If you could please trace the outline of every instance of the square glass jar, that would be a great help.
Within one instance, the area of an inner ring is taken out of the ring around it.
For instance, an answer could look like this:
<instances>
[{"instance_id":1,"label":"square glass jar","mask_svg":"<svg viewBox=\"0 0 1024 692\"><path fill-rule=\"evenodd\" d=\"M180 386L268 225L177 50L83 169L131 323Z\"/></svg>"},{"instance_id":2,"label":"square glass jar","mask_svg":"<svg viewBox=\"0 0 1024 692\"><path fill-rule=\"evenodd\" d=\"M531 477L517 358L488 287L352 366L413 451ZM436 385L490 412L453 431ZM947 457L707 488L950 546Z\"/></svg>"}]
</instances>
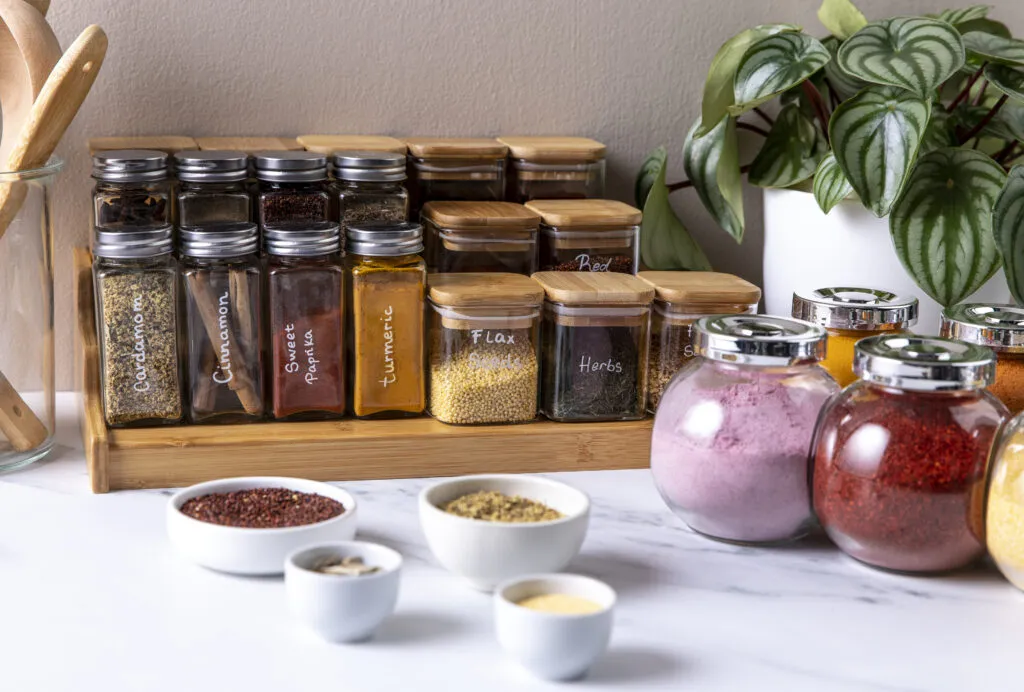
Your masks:
<instances>
[{"instance_id":1,"label":"square glass jar","mask_svg":"<svg viewBox=\"0 0 1024 692\"><path fill-rule=\"evenodd\" d=\"M249 156L240 150L181 151L175 155L178 184L175 191L177 222L180 227L209 227L213 225L228 223L249 223L252 219L252 200L247 182L249 161Z\"/></svg>"},{"instance_id":2,"label":"square glass jar","mask_svg":"<svg viewBox=\"0 0 1024 692\"><path fill-rule=\"evenodd\" d=\"M639 227L642 217L641 211L623 203L610 200L539 200L528 202L525 207L541 216L540 271L573 271L635 274L639 266Z\"/></svg>"},{"instance_id":3,"label":"square glass jar","mask_svg":"<svg viewBox=\"0 0 1024 692\"><path fill-rule=\"evenodd\" d=\"M415 137L404 140L408 148L409 165L410 219L418 218L423 205L431 201L503 201L505 194L505 161L508 147L494 139L484 138L439 138Z\"/></svg>"},{"instance_id":4,"label":"square glass jar","mask_svg":"<svg viewBox=\"0 0 1024 692\"><path fill-rule=\"evenodd\" d=\"M426 257L429 271L440 273L479 272L507 272L528 275L537 270L537 242L540 217L521 205L504 202L463 202L430 202L424 207L422 215L426 234Z\"/></svg>"},{"instance_id":5,"label":"square glass jar","mask_svg":"<svg viewBox=\"0 0 1024 692\"><path fill-rule=\"evenodd\" d=\"M539 319L544 292L540 285L529 277L508 273L431 274L429 294L429 382L428 411L435 419L451 424L519 423L535 420L537 413L539 370Z\"/></svg>"},{"instance_id":6,"label":"square glass jar","mask_svg":"<svg viewBox=\"0 0 1024 692\"><path fill-rule=\"evenodd\" d=\"M93 193L93 227L105 231L115 231L127 228L162 227L172 222L171 186L168 155L160 150L109 150L99 152L93 156L92 176L96 181Z\"/></svg>"},{"instance_id":7,"label":"square glass jar","mask_svg":"<svg viewBox=\"0 0 1024 692\"><path fill-rule=\"evenodd\" d=\"M506 200L521 203L537 199L596 199L604 197L605 185L605 145L592 139L580 137L524 136L504 136L497 139L509 147L509 168Z\"/></svg>"},{"instance_id":8,"label":"square glass jar","mask_svg":"<svg viewBox=\"0 0 1024 692\"><path fill-rule=\"evenodd\" d=\"M300 135L297 139L298 143L306 150L323 154L330 156L339 151L367 151L396 153L404 155L408 152L405 142L393 137L380 135Z\"/></svg>"},{"instance_id":9,"label":"square glass jar","mask_svg":"<svg viewBox=\"0 0 1024 692\"><path fill-rule=\"evenodd\" d=\"M556 272L539 272L532 277L544 288L546 294L542 325L542 361L541 410L549 419L561 422L580 422L642 419L646 412L650 309L655 290L647 283L634 276L616 273Z\"/></svg>"}]
</instances>

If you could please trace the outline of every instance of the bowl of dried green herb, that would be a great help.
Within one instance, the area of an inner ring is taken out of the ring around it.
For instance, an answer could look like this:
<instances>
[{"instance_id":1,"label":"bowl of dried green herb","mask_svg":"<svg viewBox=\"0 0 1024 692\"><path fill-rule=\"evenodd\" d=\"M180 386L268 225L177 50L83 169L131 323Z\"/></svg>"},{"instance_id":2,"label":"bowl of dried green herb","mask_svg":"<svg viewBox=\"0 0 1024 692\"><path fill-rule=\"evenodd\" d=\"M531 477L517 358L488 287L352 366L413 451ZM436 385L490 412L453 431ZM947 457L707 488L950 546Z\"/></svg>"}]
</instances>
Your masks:
<instances>
[{"instance_id":1,"label":"bowl of dried green herb","mask_svg":"<svg viewBox=\"0 0 1024 692\"><path fill-rule=\"evenodd\" d=\"M542 572L556 572L564 568L579 552L588 527L590 502L585 493L564 483L537 476L513 475L481 475L443 480L424 489L419 496L420 521L428 544L439 563L477 589L490 592L499 582L526 574Z\"/></svg>"}]
</instances>

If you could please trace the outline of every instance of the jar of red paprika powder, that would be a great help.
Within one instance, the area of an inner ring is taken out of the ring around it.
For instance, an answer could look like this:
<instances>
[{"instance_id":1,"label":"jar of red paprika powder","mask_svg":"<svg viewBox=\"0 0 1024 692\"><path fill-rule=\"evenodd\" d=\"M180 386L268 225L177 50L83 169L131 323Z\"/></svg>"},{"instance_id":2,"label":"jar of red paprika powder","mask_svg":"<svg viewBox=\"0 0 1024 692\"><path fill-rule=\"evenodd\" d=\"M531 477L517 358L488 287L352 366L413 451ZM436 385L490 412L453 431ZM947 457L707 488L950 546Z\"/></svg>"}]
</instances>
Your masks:
<instances>
[{"instance_id":1,"label":"jar of red paprika powder","mask_svg":"<svg viewBox=\"0 0 1024 692\"><path fill-rule=\"evenodd\" d=\"M902 335L881 335L860 340L855 347L854 371L862 380L849 386L824 409L815 439L812 487L814 509L826 533L847 554L871 566L902 572L924 573L948 571L968 565L984 553L983 518L987 459L998 429L1008 412L1004 405L986 389L995 376L995 354L986 347L947 339Z\"/></svg>"}]
</instances>

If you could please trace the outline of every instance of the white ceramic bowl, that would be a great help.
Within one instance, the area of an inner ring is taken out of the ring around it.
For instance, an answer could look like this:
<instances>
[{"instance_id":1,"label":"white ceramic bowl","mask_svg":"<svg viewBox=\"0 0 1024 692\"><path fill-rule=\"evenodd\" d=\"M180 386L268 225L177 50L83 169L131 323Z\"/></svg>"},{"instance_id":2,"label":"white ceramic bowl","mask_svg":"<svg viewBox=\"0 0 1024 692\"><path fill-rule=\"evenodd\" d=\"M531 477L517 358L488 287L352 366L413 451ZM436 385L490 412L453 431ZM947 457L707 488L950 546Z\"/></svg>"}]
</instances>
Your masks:
<instances>
[{"instance_id":1,"label":"white ceramic bowl","mask_svg":"<svg viewBox=\"0 0 1024 692\"><path fill-rule=\"evenodd\" d=\"M326 640L333 642L356 642L369 638L384 619L393 613L398 598L402 557L395 551L380 544L353 541L320 544L300 549L288 556L285 566L286 590L291 613ZM311 567L321 560L333 556L342 557L359 556L367 565L381 567L381 572L356 577L324 574L311 571Z\"/></svg>"},{"instance_id":2,"label":"white ceramic bowl","mask_svg":"<svg viewBox=\"0 0 1024 692\"><path fill-rule=\"evenodd\" d=\"M500 582L520 575L561 570L576 556L583 542L588 526L590 502L586 494L566 484L540 477L517 475L478 475L440 481L424 489L419 496L420 520L427 542L436 558L445 568L468 581L475 588L490 592ZM518 495L544 504L562 513L564 518L548 522L520 523L489 522L461 517L444 512L440 507L461 496L483 490L493 490L509 495Z\"/></svg>"},{"instance_id":3,"label":"white ceramic bowl","mask_svg":"<svg viewBox=\"0 0 1024 692\"><path fill-rule=\"evenodd\" d=\"M180 553L192 561L210 569L242 575L276 575L283 573L286 557L300 547L312 544L351 539L355 537L357 512L356 502L348 492L331 485L309 480L281 477L241 477L201 483L182 490L172 496L167 507L167 530L171 542ZM339 501L345 508L345 512L337 517L311 525L280 528L248 528L225 526L199 521L184 514L179 510L187 500L212 493L222 493L257 488L280 488L307 493L314 493Z\"/></svg>"},{"instance_id":4,"label":"white ceramic bowl","mask_svg":"<svg viewBox=\"0 0 1024 692\"><path fill-rule=\"evenodd\" d=\"M501 584L494 595L496 636L503 649L520 664L536 676L549 680L572 680L581 677L606 650L610 639L616 594L608 585L592 578L569 574L549 574L520 578ZM585 598L601 606L601 611L582 615L565 615L539 612L516 604L523 599L542 594L566 594Z\"/></svg>"}]
</instances>

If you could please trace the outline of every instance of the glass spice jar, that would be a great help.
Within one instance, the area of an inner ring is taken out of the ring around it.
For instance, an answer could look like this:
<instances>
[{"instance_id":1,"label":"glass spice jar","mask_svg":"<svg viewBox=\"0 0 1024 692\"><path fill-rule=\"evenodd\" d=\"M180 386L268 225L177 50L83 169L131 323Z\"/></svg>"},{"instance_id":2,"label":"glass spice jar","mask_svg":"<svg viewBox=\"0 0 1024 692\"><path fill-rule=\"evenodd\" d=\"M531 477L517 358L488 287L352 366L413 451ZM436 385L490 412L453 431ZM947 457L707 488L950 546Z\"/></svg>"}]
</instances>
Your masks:
<instances>
[{"instance_id":1,"label":"glass spice jar","mask_svg":"<svg viewBox=\"0 0 1024 692\"><path fill-rule=\"evenodd\" d=\"M248 223L252 221L252 201L247 185L249 156L242 151L221 150L217 151L183 151L174 155L178 181L176 193L177 222L179 226L197 228L226 223Z\"/></svg>"},{"instance_id":2,"label":"glass spice jar","mask_svg":"<svg viewBox=\"0 0 1024 692\"><path fill-rule=\"evenodd\" d=\"M404 158L407 152L407 147L404 142L394 137L378 135L301 135L296 138L298 142L305 150L331 155L339 151L357 151L390 152L401 154Z\"/></svg>"},{"instance_id":3,"label":"glass spice jar","mask_svg":"<svg viewBox=\"0 0 1024 692\"><path fill-rule=\"evenodd\" d=\"M538 272L532 276L546 291L542 328L542 375L541 410L549 419L564 422L642 419L645 415L647 394L647 363L649 340L650 306L654 291L650 285L636 277L614 273L594 274L579 272Z\"/></svg>"},{"instance_id":4,"label":"glass spice jar","mask_svg":"<svg viewBox=\"0 0 1024 692\"><path fill-rule=\"evenodd\" d=\"M119 427L176 424L182 420L182 377L179 346L177 276L177 264L173 256L173 227L166 225L161 227L123 227L116 231L95 230L93 243L95 295L101 366L100 370L105 418L108 426Z\"/></svg>"},{"instance_id":5,"label":"glass spice jar","mask_svg":"<svg viewBox=\"0 0 1024 692\"><path fill-rule=\"evenodd\" d=\"M505 272L530 275L537 270L537 240L540 217L521 205L504 202L459 202L431 202L424 206L422 216L426 234L426 257L429 271L433 273L484 272Z\"/></svg>"},{"instance_id":6,"label":"glass spice jar","mask_svg":"<svg viewBox=\"0 0 1024 692\"><path fill-rule=\"evenodd\" d=\"M510 273L461 273L457 274L431 274L429 281L430 352L429 413L438 420L451 424L517 423L535 420L537 413L539 362L539 318L544 292L540 285L528 277Z\"/></svg>"},{"instance_id":7,"label":"glass spice jar","mask_svg":"<svg viewBox=\"0 0 1024 692\"><path fill-rule=\"evenodd\" d=\"M995 356L989 348L943 338L906 335L880 335L859 340L855 348L855 372L861 379L832 400L822 414L814 445L813 488L814 508L823 528L836 545L853 558L872 566L900 572L931 573L956 569L972 563L984 553L983 532L986 463L998 429L1008 411L985 387L994 380Z\"/></svg>"},{"instance_id":8,"label":"glass spice jar","mask_svg":"<svg viewBox=\"0 0 1024 692\"><path fill-rule=\"evenodd\" d=\"M1024 491L1024 416L1017 415L1003 429L999 436L999 442L993 455L989 474L985 520L986 545L993 560L1004 576L1019 589L1024 590Z\"/></svg>"},{"instance_id":9,"label":"glass spice jar","mask_svg":"<svg viewBox=\"0 0 1024 692\"><path fill-rule=\"evenodd\" d=\"M642 217L641 211L619 201L588 199L584 200L539 200L528 202L525 207L541 216L540 263L541 271L567 271L636 273L639 266L639 227Z\"/></svg>"},{"instance_id":10,"label":"glass spice jar","mask_svg":"<svg viewBox=\"0 0 1024 692\"><path fill-rule=\"evenodd\" d=\"M410 218L418 219L424 204L431 201L503 201L505 193L505 162L507 147L494 139L482 138L445 138L415 137L405 139L409 154L410 192L411 197Z\"/></svg>"},{"instance_id":11,"label":"glass spice jar","mask_svg":"<svg viewBox=\"0 0 1024 692\"><path fill-rule=\"evenodd\" d=\"M327 191L327 156L313 152L299 151L263 151L255 154L255 173L258 181L257 214L261 230L269 225L322 221L328 221L329 195Z\"/></svg>"},{"instance_id":12,"label":"glass spice jar","mask_svg":"<svg viewBox=\"0 0 1024 692\"><path fill-rule=\"evenodd\" d=\"M918 321L918 299L912 296L901 296L885 290L857 287L829 287L793 294L792 317L812 322L825 328L828 334L828 352L821 364L841 386L845 387L856 380L853 368L855 343L865 337L906 331Z\"/></svg>"},{"instance_id":13,"label":"glass spice jar","mask_svg":"<svg viewBox=\"0 0 1024 692\"><path fill-rule=\"evenodd\" d=\"M789 318L759 315L704 316L693 325L694 359L668 384L657 410L652 437L651 467L656 486L668 506L695 532L717 540L745 544L777 543L801 538L813 523L808 478L809 453L816 421L823 404L840 389L826 371L817 365L826 354L826 333L821 327Z\"/></svg>"},{"instance_id":14,"label":"glass spice jar","mask_svg":"<svg viewBox=\"0 0 1024 692\"><path fill-rule=\"evenodd\" d=\"M497 139L509 147L509 167L507 201L523 203L537 199L595 199L604 197L605 183L605 145L592 139L581 137L527 136L504 136Z\"/></svg>"},{"instance_id":15,"label":"glass spice jar","mask_svg":"<svg viewBox=\"0 0 1024 692\"><path fill-rule=\"evenodd\" d=\"M184 228L179 230L180 249L185 298L188 386L187 413L192 423L232 423L257 421L264 415L262 347L262 274L259 256L258 230L255 224L237 224L233 226L223 225L212 231Z\"/></svg>"},{"instance_id":16,"label":"glass spice jar","mask_svg":"<svg viewBox=\"0 0 1024 692\"><path fill-rule=\"evenodd\" d=\"M940 331L942 336L988 347L994 351L996 356L995 382L988 388L990 392L1000 399L1014 416L1024 410L1024 308L1011 305L997 305L974 303L966 303L943 309Z\"/></svg>"},{"instance_id":17,"label":"glass spice jar","mask_svg":"<svg viewBox=\"0 0 1024 692\"><path fill-rule=\"evenodd\" d=\"M116 230L126 227L154 226L161 227L172 222L169 203L171 192L168 169L168 155L162 151L150 150L109 150L94 154L92 176L96 181L93 193L93 227L108 230Z\"/></svg>"},{"instance_id":18,"label":"glass spice jar","mask_svg":"<svg viewBox=\"0 0 1024 692\"><path fill-rule=\"evenodd\" d=\"M648 412L654 413L666 387L679 370L688 363L695 354L692 343L692 324L702 316L725 314L755 314L762 291L756 286L734 275L712 272L680 271L642 271L637 275L656 289L653 305L648 377Z\"/></svg>"},{"instance_id":19,"label":"glass spice jar","mask_svg":"<svg viewBox=\"0 0 1024 692\"><path fill-rule=\"evenodd\" d=\"M366 222L346 229L346 250L348 317L349 406L356 417L364 418L413 416L423 413L425 406L424 306L426 283L426 265L420 255L423 249L421 225L413 223Z\"/></svg>"},{"instance_id":20,"label":"glass spice jar","mask_svg":"<svg viewBox=\"0 0 1024 692\"><path fill-rule=\"evenodd\" d=\"M332 159L334 179L330 185L332 207L331 218L339 222L343 229L351 225L372 221L399 222L408 220L408 193L404 185L406 178L406 158L404 154L368 151L341 151L333 154Z\"/></svg>"},{"instance_id":21,"label":"glass spice jar","mask_svg":"<svg viewBox=\"0 0 1024 692\"><path fill-rule=\"evenodd\" d=\"M271 345L271 416L279 420L320 420L341 417L346 409L345 361L343 356L344 314L344 269L341 254L341 236L338 224L330 221L267 227L263 233L266 254L267 296Z\"/></svg>"}]
</instances>

